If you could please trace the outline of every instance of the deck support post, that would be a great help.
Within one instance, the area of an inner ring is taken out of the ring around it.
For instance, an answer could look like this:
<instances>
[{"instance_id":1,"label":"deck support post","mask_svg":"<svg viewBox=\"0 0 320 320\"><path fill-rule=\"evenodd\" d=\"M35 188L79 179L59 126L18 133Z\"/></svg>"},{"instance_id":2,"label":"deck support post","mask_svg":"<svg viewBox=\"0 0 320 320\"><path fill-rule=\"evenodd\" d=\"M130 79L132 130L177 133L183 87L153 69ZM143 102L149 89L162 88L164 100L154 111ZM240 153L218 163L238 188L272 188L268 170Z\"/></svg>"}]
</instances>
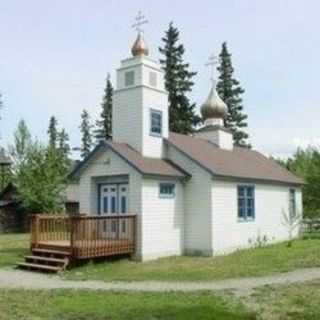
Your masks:
<instances>
[{"instance_id":1,"label":"deck support post","mask_svg":"<svg viewBox=\"0 0 320 320\"><path fill-rule=\"evenodd\" d=\"M33 214L31 220L31 231L32 239L31 248L37 248L38 246L39 228L39 215L37 214Z\"/></svg>"},{"instance_id":2,"label":"deck support post","mask_svg":"<svg viewBox=\"0 0 320 320\"><path fill-rule=\"evenodd\" d=\"M73 258L75 253L74 252L75 235L76 225L75 227L76 221L76 217L72 215L71 215L69 219L70 219L70 244L71 256L69 257Z\"/></svg>"}]
</instances>

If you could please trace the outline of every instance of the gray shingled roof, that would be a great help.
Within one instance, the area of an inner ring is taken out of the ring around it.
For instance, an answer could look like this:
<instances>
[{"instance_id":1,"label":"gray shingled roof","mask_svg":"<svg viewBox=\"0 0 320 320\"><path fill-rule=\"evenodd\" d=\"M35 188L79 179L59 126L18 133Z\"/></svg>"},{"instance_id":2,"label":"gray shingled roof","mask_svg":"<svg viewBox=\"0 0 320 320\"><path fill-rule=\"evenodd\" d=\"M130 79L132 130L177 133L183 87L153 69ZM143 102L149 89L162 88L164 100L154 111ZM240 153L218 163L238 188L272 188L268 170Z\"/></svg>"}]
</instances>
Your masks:
<instances>
[{"instance_id":1,"label":"gray shingled roof","mask_svg":"<svg viewBox=\"0 0 320 320\"><path fill-rule=\"evenodd\" d=\"M179 150L206 170L213 175L217 176L239 178L261 180L277 182L293 184L304 184L303 180L294 175L273 160L268 158L256 151L246 148L236 147L231 151L225 150L218 147L212 143L204 139L174 133L170 133L169 139L166 140L169 144Z\"/></svg>"},{"instance_id":2,"label":"gray shingled roof","mask_svg":"<svg viewBox=\"0 0 320 320\"><path fill-rule=\"evenodd\" d=\"M70 178L75 178L81 171L86 165L91 158L98 152L103 149L107 149L109 148L113 151L130 165L136 169L139 173L146 175L157 175L171 177L184 178L190 175L187 172L177 166L169 160L164 159L160 159L148 158L144 157L138 152L127 144L123 143L107 142L103 141L92 151L88 157L78 164L70 174Z\"/></svg>"}]
</instances>

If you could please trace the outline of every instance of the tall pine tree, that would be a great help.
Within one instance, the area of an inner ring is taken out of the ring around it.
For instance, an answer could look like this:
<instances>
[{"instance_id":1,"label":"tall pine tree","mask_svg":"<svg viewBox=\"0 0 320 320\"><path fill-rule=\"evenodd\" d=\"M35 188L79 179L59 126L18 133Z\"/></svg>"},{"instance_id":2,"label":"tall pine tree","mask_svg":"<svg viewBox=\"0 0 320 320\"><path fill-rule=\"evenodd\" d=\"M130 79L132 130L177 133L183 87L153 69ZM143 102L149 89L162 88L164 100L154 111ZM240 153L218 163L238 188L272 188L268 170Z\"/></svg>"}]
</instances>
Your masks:
<instances>
[{"instance_id":1,"label":"tall pine tree","mask_svg":"<svg viewBox=\"0 0 320 320\"><path fill-rule=\"evenodd\" d=\"M233 134L234 144L244 146L249 146L247 140L249 136L244 129L247 128L247 115L243 113L243 108L241 95L245 92L243 88L241 88L239 81L234 78L234 69L232 65L231 55L228 51L226 41L222 45L222 49L219 56L220 60L218 68L219 73L219 77L217 85L217 90L219 94L223 101L227 104L228 108L228 112L227 116L225 120L225 126L231 130Z\"/></svg>"},{"instance_id":2,"label":"tall pine tree","mask_svg":"<svg viewBox=\"0 0 320 320\"><path fill-rule=\"evenodd\" d=\"M102 110L100 115L100 119L96 121L96 128L94 132L95 137L97 141L104 140L111 140L112 138L112 114L113 92L113 87L110 78L110 74L108 74L106 82L106 86L104 90L104 93L103 100L101 104Z\"/></svg>"},{"instance_id":3,"label":"tall pine tree","mask_svg":"<svg viewBox=\"0 0 320 320\"><path fill-rule=\"evenodd\" d=\"M84 158L88 156L91 150L92 144L92 136L91 129L92 131L92 126L90 123L90 117L88 112L84 109L82 112L81 116L81 120L80 129L82 137L81 138L81 157Z\"/></svg>"},{"instance_id":4,"label":"tall pine tree","mask_svg":"<svg viewBox=\"0 0 320 320\"><path fill-rule=\"evenodd\" d=\"M49 126L47 131L49 138L49 145L50 147L55 149L57 146L58 132L57 127L58 123L57 119L53 116L52 116L49 121Z\"/></svg>"},{"instance_id":5,"label":"tall pine tree","mask_svg":"<svg viewBox=\"0 0 320 320\"><path fill-rule=\"evenodd\" d=\"M64 128L59 132L58 131L57 142L57 146L59 150L64 156L64 157L68 158L70 152L69 137L69 136Z\"/></svg>"},{"instance_id":6,"label":"tall pine tree","mask_svg":"<svg viewBox=\"0 0 320 320\"><path fill-rule=\"evenodd\" d=\"M178 29L174 27L172 22L171 22L168 29L165 33L165 37L161 38L165 46L159 48L160 53L163 55L163 59L159 59L165 72L165 87L169 95L169 126L171 131L186 134L191 133L195 125L201 120L195 113L195 104L190 102L189 98L187 97L187 93L191 91L194 83L193 83L192 79L197 73L189 71L189 64L184 61L184 57L185 50L183 45L179 41L179 33Z\"/></svg>"}]
</instances>

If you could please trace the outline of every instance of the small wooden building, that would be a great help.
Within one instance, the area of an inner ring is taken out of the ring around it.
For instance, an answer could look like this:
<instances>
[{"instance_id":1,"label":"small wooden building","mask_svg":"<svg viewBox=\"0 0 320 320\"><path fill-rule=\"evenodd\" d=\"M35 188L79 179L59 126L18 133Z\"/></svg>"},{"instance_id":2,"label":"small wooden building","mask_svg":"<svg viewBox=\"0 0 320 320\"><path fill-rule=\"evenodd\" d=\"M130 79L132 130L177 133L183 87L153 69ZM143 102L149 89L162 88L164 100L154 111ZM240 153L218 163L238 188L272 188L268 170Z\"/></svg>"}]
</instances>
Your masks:
<instances>
[{"instance_id":1,"label":"small wooden building","mask_svg":"<svg viewBox=\"0 0 320 320\"><path fill-rule=\"evenodd\" d=\"M21 232L29 230L29 220L27 215L25 211L21 208L20 203L17 197L17 191L15 186L10 183L3 190L0 194L0 233L17 232Z\"/></svg>"}]
</instances>

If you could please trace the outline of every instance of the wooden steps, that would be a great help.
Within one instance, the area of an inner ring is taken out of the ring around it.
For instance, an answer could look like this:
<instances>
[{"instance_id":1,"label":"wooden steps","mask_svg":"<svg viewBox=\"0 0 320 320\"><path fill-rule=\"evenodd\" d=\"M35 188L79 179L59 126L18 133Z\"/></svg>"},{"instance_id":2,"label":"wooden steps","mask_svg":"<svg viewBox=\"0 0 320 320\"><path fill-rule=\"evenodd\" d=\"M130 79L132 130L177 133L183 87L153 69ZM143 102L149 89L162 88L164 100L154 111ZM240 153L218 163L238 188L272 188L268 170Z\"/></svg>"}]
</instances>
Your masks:
<instances>
[{"instance_id":1,"label":"wooden steps","mask_svg":"<svg viewBox=\"0 0 320 320\"><path fill-rule=\"evenodd\" d=\"M21 268L25 268L33 270L37 270L50 271L56 272L60 271L60 268L58 267L33 263L20 263L17 265Z\"/></svg>"},{"instance_id":2,"label":"wooden steps","mask_svg":"<svg viewBox=\"0 0 320 320\"><path fill-rule=\"evenodd\" d=\"M45 255L49 255L64 256L70 256L70 252L65 251L61 250L54 250L48 249L34 248L33 250L32 248L32 253L36 253Z\"/></svg>"},{"instance_id":3,"label":"wooden steps","mask_svg":"<svg viewBox=\"0 0 320 320\"><path fill-rule=\"evenodd\" d=\"M54 250L48 249L36 249L36 248L32 250L32 255L25 256L25 262L21 263L18 263L18 267L21 268L30 270L39 271L55 272L64 271L68 265L70 260L70 253L65 251Z\"/></svg>"}]
</instances>

